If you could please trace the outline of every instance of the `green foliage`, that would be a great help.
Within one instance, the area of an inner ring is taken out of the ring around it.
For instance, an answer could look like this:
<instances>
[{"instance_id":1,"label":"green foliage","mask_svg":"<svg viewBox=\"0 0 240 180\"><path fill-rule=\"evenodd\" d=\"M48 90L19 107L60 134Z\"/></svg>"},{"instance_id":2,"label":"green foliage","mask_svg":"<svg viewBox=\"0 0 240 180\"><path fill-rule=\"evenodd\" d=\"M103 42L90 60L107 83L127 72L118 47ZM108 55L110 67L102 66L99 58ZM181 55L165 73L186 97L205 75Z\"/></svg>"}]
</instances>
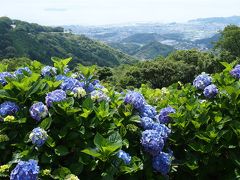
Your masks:
<instances>
[{"instance_id":1,"label":"green foliage","mask_svg":"<svg viewBox=\"0 0 240 180\"><path fill-rule=\"evenodd\" d=\"M2 59L0 62L3 65L7 65L7 69L4 70L6 71L13 71L19 67L22 66L27 66L31 64L32 60L31 60L27 58L21 57L23 58L16 58Z\"/></svg>"},{"instance_id":2,"label":"green foliage","mask_svg":"<svg viewBox=\"0 0 240 180\"><path fill-rule=\"evenodd\" d=\"M132 86L138 88L143 84L149 84L153 88L157 88L166 87L170 85L179 81L183 83L191 82L195 76L202 72L211 73L219 72L223 69L220 63L220 59L215 56L211 53L206 52L202 52L195 50L180 50L170 54L165 58L159 57L154 60L150 61L139 62L133 66L129 65L124 65L114 68L112 77L107 77L106 80L112 81L119 87L124 88Z\"/></svg>"},{"instance_id":3,"label":"green foliage","mask_svg":"<svg viewBox=\"0 0 240 180\"><path fill-rule=\"evenodd\" d=\"M83 179L113 179L118 178L137 179L146 177L143 170L145 166L151 166L150 162L145 162L145 157L140 145L139 116L135 115L132 107L123 103L123 95L114 91L114 87L103 90L109 98L109 101L94 102L89 94L81 98L77 98L68 91L68 96L65 100L53 104L53 107L48 107L49 111L49 115L40 121L34 120L29 113L29 109L34 102L45 102L45 97L47 93L59 88L61 81L56 81L54 77L42 77L39 72L43 66L38 61L33 61L29 66L33 73L16 78L7 78L8 84L0 89L0 102L9 101L14 101L19 105L20 110L16 115L12 116L3 117L0 126L0 150L1 156L0 177L8 177L11 171L19 160L23 160L36 159L41 170L39 178L44 179L63 179L68 175L73 174ZM44 145L40 147L35 147L29 139L30 132L37 127L41 127L47 132L48 138ZM79 65L75 70L84 75L89 81L93 81L95 77L95 66L87 67ZM120 148L129 153L132 157L130 164L126 164L116 156ZM60 74L65 66L69 63L70 59L63 59L53 58L54 65L57 69ZM161 177L161 174L156 174L150 169L148 173L152 176ZM73 74L69 71L68 76Z\"/></svg>"},{"instance_id":4,"label":"green foliage","mask_svg":"<svg viewBox=\"0 0 240 180\"><path fill-rule=\"evenodd\" d=\"M157 41L151 41L147 43L142 45L143 44L129 43L110 43L110 46L114 48L118 49L123 52L132 56L142 59L153 59L159 56L163 56L165 57L169 54L174 51L174 48L172 46L166 45L163 44Z\"/></svg>"},{"instance_id":5,"label":"green foliage","mask_svg":"<svg viewBox=\"0 0 240 180\"><path fill-rule=\"evenodd\" d=\"M214 84L218 86L219 92L216 98L212 99L207 99L194 87L190 84L184 85L180 83L175 84L167 88L153 90L146 86L142 86L141 91L151 104L155 104L160 109L169 105L173 106L177 111L177 113L171 115L172 119L170 123L171 124L172 134L170 138L171 149L174 151L175 162L173 164L177 171L172 173L173 179L187 179L191 178L208 179L238 179L240 170L240 160L238 155L240 148L239 142L240 136L239 130L240 126L239 120L240 116L239 112L240 100L239 81L232 77L229 72L233 67L234 63L230 64L222 63L226 67L223 72L213 75Z\"/></svg>"},{"instance_id":6,"label":"green foliage","mask_svg":"<svg viewBox=\"0 0 240 180\"><path fill-rule=\"evenodd\" d=\"M236 57L240 57L240 46L239 48L240 40L240 27L234 25L230 25L226 27L225 28L221 33L221 36L219 40L216 45L216 48L218 48L222 51L226 51L230 53L230 54L236 58Z\"/></svg>"},{"instance_id":7,"label":"green foliage","mask_svg":"<svg viewBox=\"0 0 240 180\"><path fill-rule=\"evenodd\" d=\"M96 64L100 66L114 66L118 65L122 63L131 64L138 61L137 60L125 54L115 50L102 43L92 40L84 36L80 36L68 33L64 33L62 28L54 28L42 26L36 24L32 24L21 21L16 20L12 20L8 18L0 18L0 59L18 57L27 57L33 60L37 59L38 60L45 64L50 64L51 57L58 57L62 58L73 57L73 61L69 64L72 66L76 65L77 63L81 63L85 65L91 65Z\"/></svg>"}]
</instances>

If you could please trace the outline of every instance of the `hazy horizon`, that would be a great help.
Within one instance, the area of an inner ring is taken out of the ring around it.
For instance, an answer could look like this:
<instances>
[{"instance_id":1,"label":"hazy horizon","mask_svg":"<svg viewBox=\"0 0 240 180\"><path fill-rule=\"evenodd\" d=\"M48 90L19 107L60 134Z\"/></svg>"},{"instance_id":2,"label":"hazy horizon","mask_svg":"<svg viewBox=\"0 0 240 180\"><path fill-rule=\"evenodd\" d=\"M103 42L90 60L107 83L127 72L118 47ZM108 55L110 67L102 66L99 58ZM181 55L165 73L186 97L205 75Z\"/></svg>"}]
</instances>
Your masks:
<instances>
[{"instance_id":1,"label":"hazy horizon","mask_svg":"<svg viewBox=\"0 0 240 180\"><path fill-rule=\"evenodd\" d=\"M0 16L7 16L13 19L17 19L34 23L38 23L42 25L50 25L54 26L61 25L91 25L93 26L106 25L140 23L167 23L176 22L180 23L199 18L216 17L222 17L239 16L240 12L238 7L240 7L240 0L234 0L223 1L213 0L151 0L77 0L44 0L40 1L26 0L21 0L21 2L17 0L7 0L9 1L2 2L0 8Z\"/></svg>"}]
</instances>

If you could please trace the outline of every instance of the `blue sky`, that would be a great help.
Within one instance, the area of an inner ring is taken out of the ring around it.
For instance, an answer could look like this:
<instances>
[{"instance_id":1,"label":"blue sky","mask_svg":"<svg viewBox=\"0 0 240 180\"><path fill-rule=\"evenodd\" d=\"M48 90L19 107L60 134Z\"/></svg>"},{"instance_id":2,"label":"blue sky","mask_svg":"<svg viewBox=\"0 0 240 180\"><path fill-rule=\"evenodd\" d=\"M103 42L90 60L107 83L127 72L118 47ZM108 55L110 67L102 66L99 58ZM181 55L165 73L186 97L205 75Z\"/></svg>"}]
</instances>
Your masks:
<instances>
[{"instance_id":1,"label":"blue sky","mask_svg":"<svg viewBox=\"0 0 240 180\"><path fill-rule=\"evenodd\" d=\"M198 18L240 15L240 0L2 0L0 7L0 16L8 16L15 19L26 20L26 21L38 23L44 25L68 25L72 24L85 25L93 25L114 24L140 22L184 22L190 19Z\"/></svg>"}]
</instances>

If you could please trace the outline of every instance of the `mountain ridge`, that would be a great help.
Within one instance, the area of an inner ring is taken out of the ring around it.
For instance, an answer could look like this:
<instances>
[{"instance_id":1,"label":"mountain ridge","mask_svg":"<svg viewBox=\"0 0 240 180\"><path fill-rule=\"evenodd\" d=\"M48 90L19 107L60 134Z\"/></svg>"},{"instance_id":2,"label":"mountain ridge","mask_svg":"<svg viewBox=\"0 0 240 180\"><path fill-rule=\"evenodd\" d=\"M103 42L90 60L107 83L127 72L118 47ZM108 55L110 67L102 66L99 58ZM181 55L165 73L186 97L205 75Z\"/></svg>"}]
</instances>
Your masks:
<instances>
[{"instance_id":1,"label":"mountain ridge","mask_svg":"<svg viewBox=\"0 0 240 180\"><path fill-rule=\"evenodd\" d=\"M0 17L0 59L18 57L27 57L31 59L36 59L46 64L49 64L51 57L56 56L62 58L73 57L72 65L77 63L81 63L85 65L89 65L96 64L100 66L116 66L122 64L132 64L138 61L134 58L110 47L103 43L98 41L92 40L87 37L83 35L77 35L70 33L64 32L63 28L59 27L53 27L43 26L33 23L28 23L23 21L15 20L5 17Z\"/></svg>"}]
</instances>

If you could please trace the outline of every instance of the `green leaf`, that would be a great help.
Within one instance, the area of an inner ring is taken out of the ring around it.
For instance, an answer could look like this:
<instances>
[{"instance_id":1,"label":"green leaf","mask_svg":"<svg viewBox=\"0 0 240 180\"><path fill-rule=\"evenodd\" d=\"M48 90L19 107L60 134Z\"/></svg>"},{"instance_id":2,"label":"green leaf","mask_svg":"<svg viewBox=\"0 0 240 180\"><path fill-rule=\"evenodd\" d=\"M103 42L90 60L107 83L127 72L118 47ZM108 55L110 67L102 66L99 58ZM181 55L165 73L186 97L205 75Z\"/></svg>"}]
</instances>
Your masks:
<instances>
[{"instance_id":1,"label":"green leaf","mask_svg":"<svg viewBox=\"0 0 240 180\"><path fill-rule=\"evenodd\" d=\"M83 101L82 106L85 110L86 109L90 110L93 109L94 103L91 98L87 98Z\"/></svg>"},{"instance_id":2,"label":"green leaf","mask_svg":"<svg viewBox=\"0 0 240 180\"><path fill-rule=\"evenodd\" d=\"M103 137L103 136L98 133L95 135L94 139L94 143L100 151L101 151L106 155L108 156L109 155L116 151L116 150L121 148L122 146L122 139L119 133L117 132L114 133L107 138L107 139Z\"/></svg>"},{"instance_id":3,"label":"green leaf","mask_svg":"<svg viewBox=\"0 0 240 180\"><path fill-rule=\"evenodd\" d=\"M209 143L210 143L211 139L207 137L203 134L200 134L200 133L196 135L196 137Z\"/></svg>"},{"instance_id":4,"label":"green leaf","mask_svg":"<svg viewBox=\"0 0 240 180\"><path fill-rule=\"evenodd\" d=\"M102 149L100 148L108 143L107 141L101 134L97 133L94 138L94 143L96 147L97 145L97 148Z\"/></svg>"},{"instance_id":5,"label":"green leaf","mask_svg":"<svg viewBox=\"0 0 240 180\"><path fill-rule=\"evenodd\" d=\"M5 90L2 90L1 88L0 93L0 98L5 99L17 101L18 100L11 95Z\"/></svg>"},{"instance_id":6,"label":"green leaf","mask_svg":"<svg viewBox=\"0 0 240 180\"><path fill-rule=\"evenodd\" d=\"M62 146L57 146L54 150L56 155L60 156L64 156L68 154L69 153L68 149L64 146L60 145Z\"/></svg>"},{"instance_id":7,"label":"green leaf","mask_svg":"<svg viewBox=\"0 0 240 180\"><path fill-rule=\"evenodd\" d=\"M46 142L48 146L52 148L56 146L54 145L56 145L54 140L49 136L48 137Z\"/></svg>"},{"instance_id":8,"label":"green leaf","mask_svg":"<svg viewBox=\"0 0 240 180\"><path fill-rule=\"evenodd\" d=\"M72 59L70 56L70 58L62 59L56 57L52 57L51 59L54 63L54 67L57 68L60 74L63 74L65 66L66 68L68 64Z\"/></svg>"},{"instance_id":9,"label":"green leaf","mask_svg":"<svg viewBox=\"0 0 240 180\"><path fill-rule=\"evenodd\" d=\"M139 115L133 115L135 116L131 116L131 119L130 117L129 121L139 123L141 122L141 119Z\"/></svg>"},{"instance_id":10,"label":"green leaf","mask_svg":"<svg viewBox=\"0 0 240 180\"><path fill-rule=\"evenodd\" d=\"M49 118L46 118L43 120L42 121L39 125L39 127L40 127L46 130L50 128L48 127L50 127L52 122L52 118L51 117L47 117Z\"/></svg>"},{"instance_id":11,"label":"green leaf","mask_svg":"<svg viewBox=\"0 0 240 180\"><path fill-rule=\"evenodd\" d=\"M68 168L64 167L62 167L57 169L53 172L53 176L56 178L58 178L62 180L69 174L71 174L71 172Z\"/></svg>"},{"instance_id":12,"label":"green leaf","mask_svg":"<svg viewBox=\"0 0 240 180\"><path fill-rule=\"evenodd\" d=\"M92 110L90 110L83 108L83 113L80 114L81 117L88 118L88 117L92 112Z\"/></svg>"},{"instance_id":13,"label":"green leaf","mask_svg":"<svg viewBox=\"0 0 240 180\"><path fill-rule=\"evenodd\" d=\"M80 152L82 152L86 154L90 155L94 157L100 157L101 155L96 149L92 149L88 148L89 149L85 149Z\"/></svg>"}]
</instances>

